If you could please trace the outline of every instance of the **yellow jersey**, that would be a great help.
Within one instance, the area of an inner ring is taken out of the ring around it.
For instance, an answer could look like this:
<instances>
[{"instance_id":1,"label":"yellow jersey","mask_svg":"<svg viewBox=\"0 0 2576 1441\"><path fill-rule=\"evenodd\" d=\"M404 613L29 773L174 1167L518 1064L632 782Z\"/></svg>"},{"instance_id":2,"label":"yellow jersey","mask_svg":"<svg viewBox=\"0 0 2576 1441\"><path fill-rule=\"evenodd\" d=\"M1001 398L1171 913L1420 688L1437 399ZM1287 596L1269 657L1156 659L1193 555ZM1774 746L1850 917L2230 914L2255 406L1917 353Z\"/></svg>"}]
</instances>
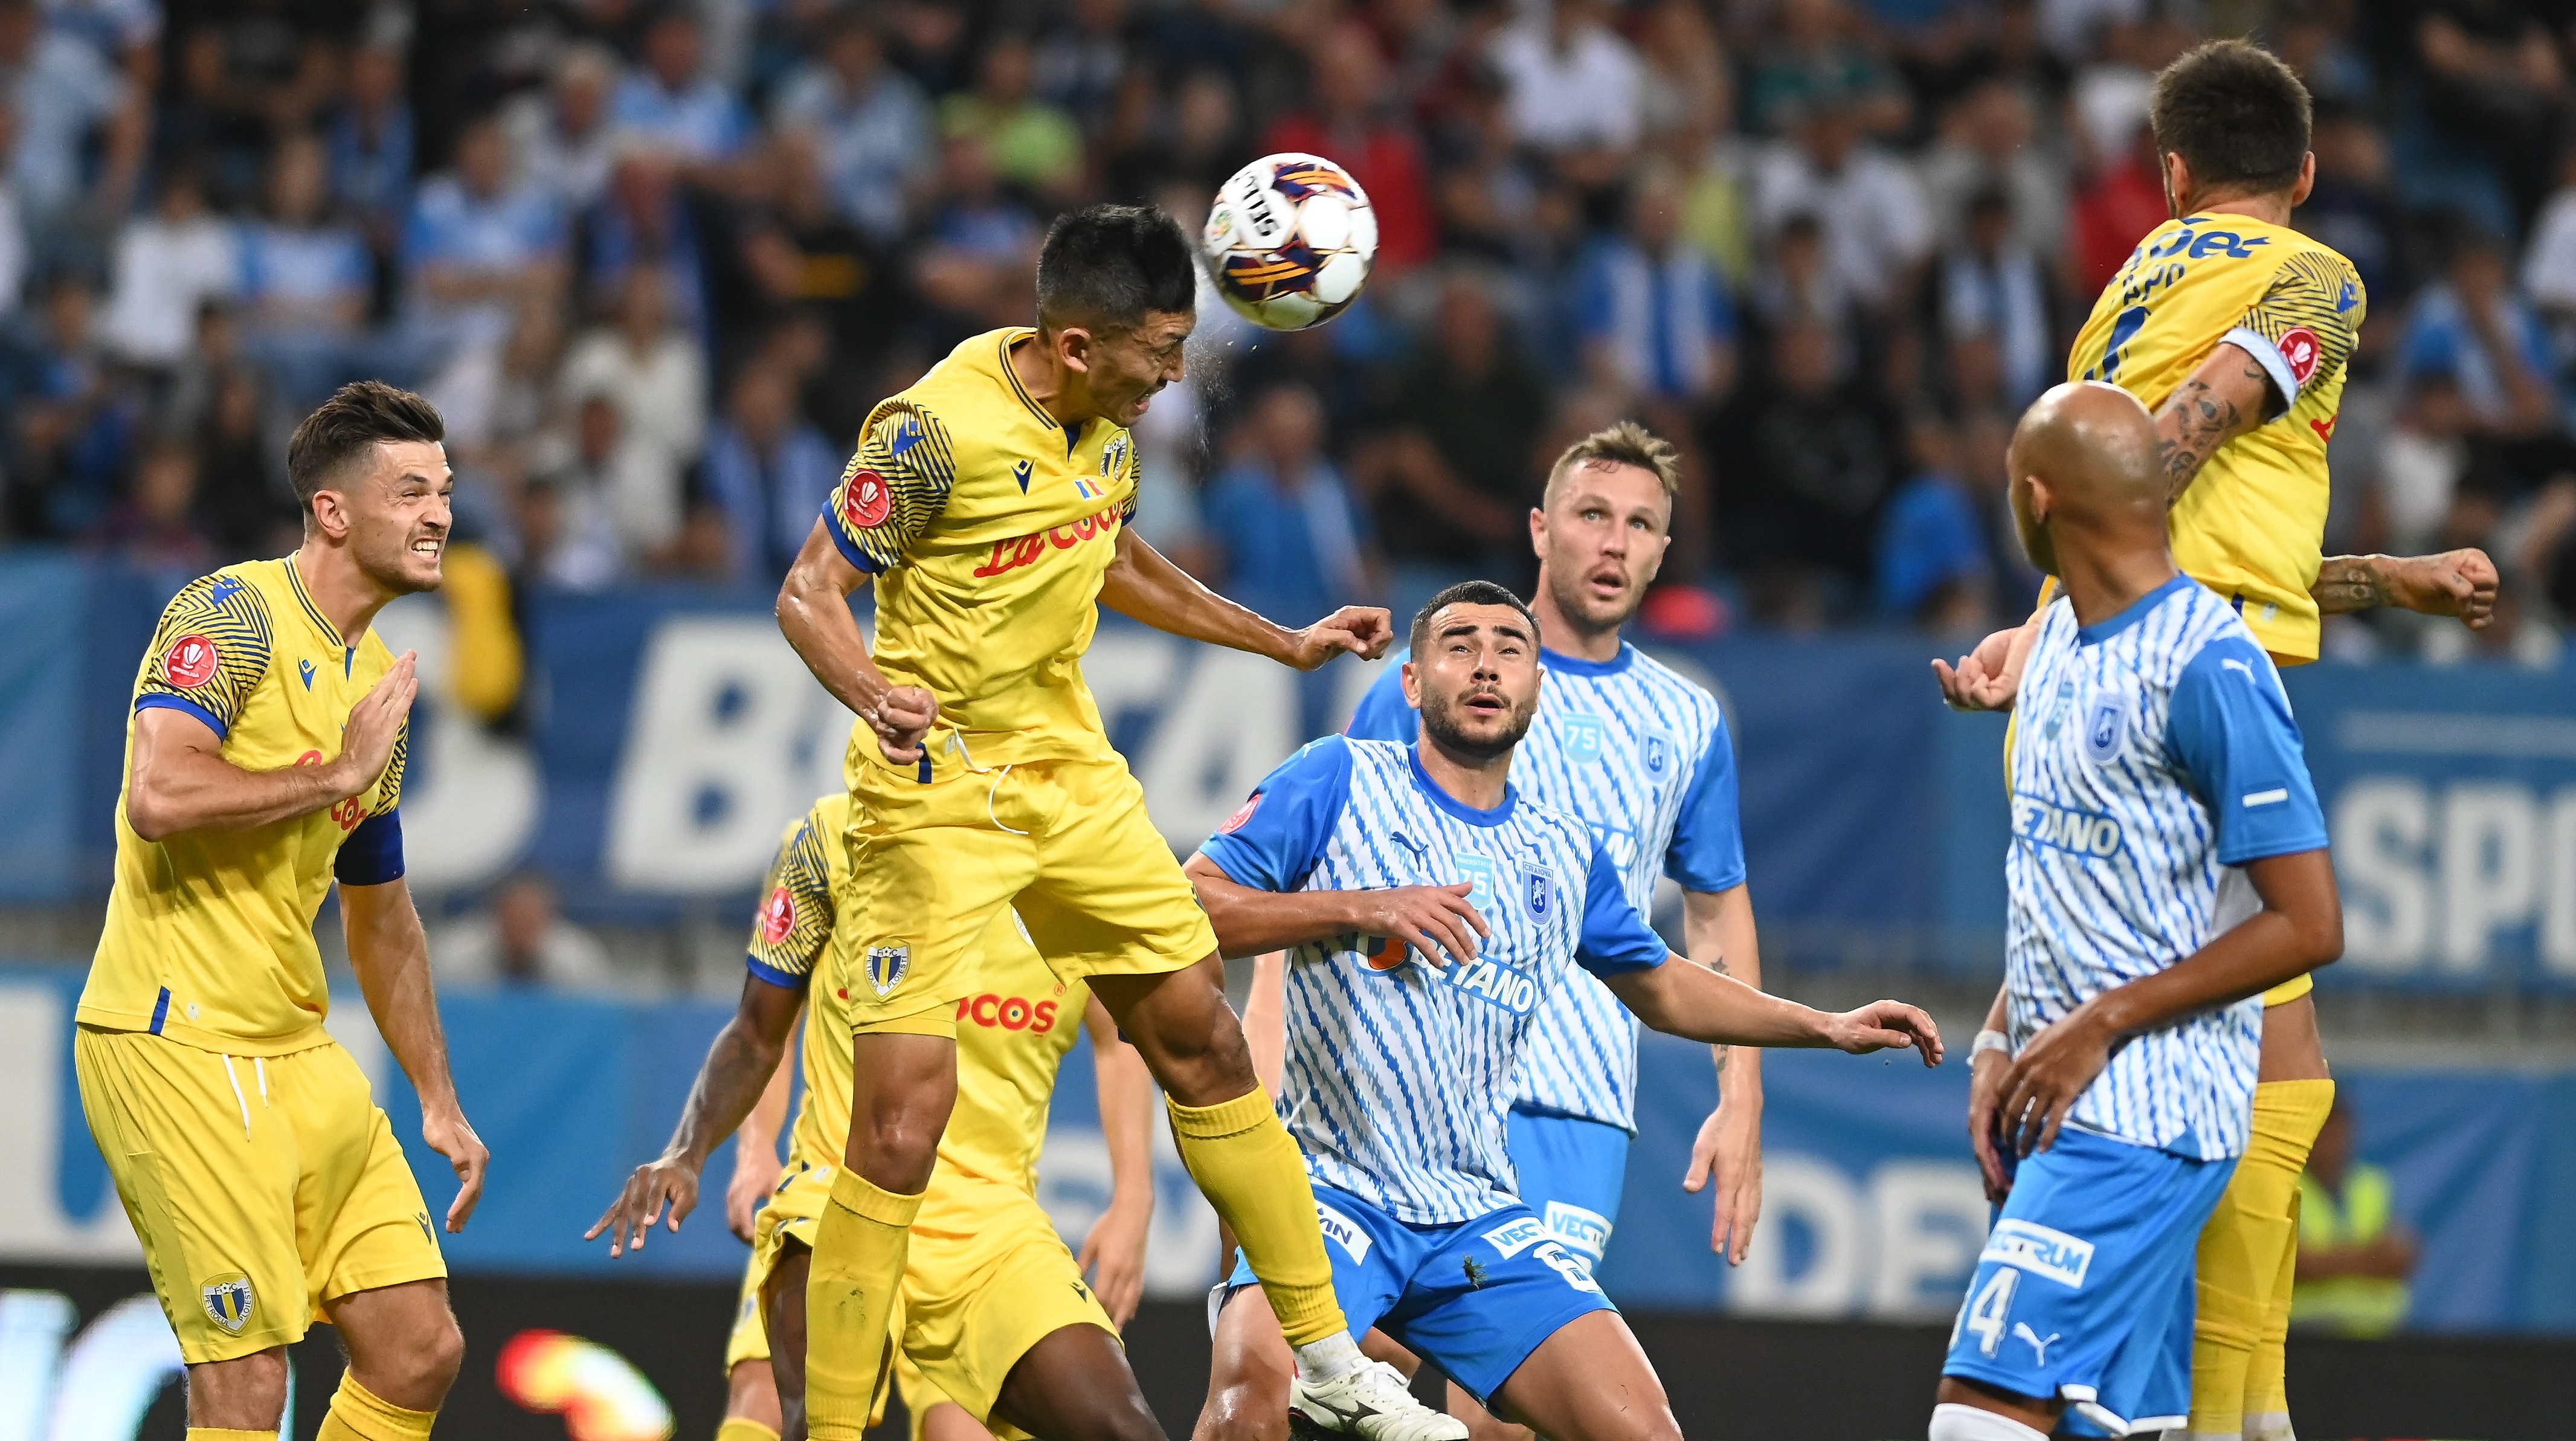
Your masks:
<instances>
[{"instance_id":1,"label":"yellow jersey","mask_svg":"<svg viewBox=\"0 0 2576 1441\"><path fill-rule=\"evenodd\" d=\"M147 842L132 829L122 790L117 808L115 869L104 928L75 1016L81 1024L117 1031L149 1031L200 1048L235 1055L278 1055L324 1043L328 990L312 928L332 880L375 885L402 875L398 804L407 752L407 722L385 772L368 791L324 810L240 831L200 830ZM350 712L392 665L393 656L372 630L351 642L321 616L290 557L232 566L188 584L166 607L135 681L127 738L127 773L130 781L134 715L157 706L185 711L220 737L223 760L250 772L326 762L337 756Z\"/></svg>"},{"instance_id":2,"label":"yellow jersey","mask_svg":"<svg viewBox=\"0 0 2576 1441\"><path fill-rule=\"evenodd\" d=\"M1059 982L1006 907L985 936L984 991L957 1002L958 1098L938 1147L935 1174L916 1225L965 1233L984 1208L976 1193L991 1186L1033 1196L1057 1071L1081 1029L1090 993L1082 981ZM848 796L826 795L786 831L770 873L750 944L749 964L762 979L809 995L801 1054L806 1085L791 1132L788 1170L840 1163L846 1147L853 1068L846 989L810 981L834 930L835 897L846 890Z\"/></svg>"},{"instance_id":3,"label":"yellow jersey","mask_svg":"<svg viewBox=\"0 0 2576 1441\"><path fill-rule=\"evenodd\" d=\"M2183 571L2233 601L2258 641L2284 664L2315 659L2319 649L2319 613L2310 592L2319 570L2329 498L2327 448L2337 419L2346 367L2366 312L2366 295L2355 267L2339 253L2293 230L2242 215L2194 215L2167 222L2145 237L2098 300L2069 353L2068 380L2103 380L2123 386L2153 410L2162 405L2222 342L2240 346L2264 369L2286 407L2208 457L2171 512L2169 527L2176 562Z\"/></svg>"},{"instance_id":4,"label":"yellow jersey","mask_svg":"<svg viewBox=\"0 0 2576 1441\"><path fill-rule=\"evenodd\" d=\"M927 688L942 708L922 768L959 764L979 769L1030 760L1107 755L1107 737L1078 665L1096 629L1098 597L1119 528L1134 515L1137 461L1129 432L1101 418L1068 430L1033 401L1010 366L1010 354L1036 332L1014 327L967 339L914 386L875 407L825 511L826 527L845 559L876 578L878 665L890 681ZM853 729L853 764L875 738L863 722Z\"/></svg>"}]
</instances>

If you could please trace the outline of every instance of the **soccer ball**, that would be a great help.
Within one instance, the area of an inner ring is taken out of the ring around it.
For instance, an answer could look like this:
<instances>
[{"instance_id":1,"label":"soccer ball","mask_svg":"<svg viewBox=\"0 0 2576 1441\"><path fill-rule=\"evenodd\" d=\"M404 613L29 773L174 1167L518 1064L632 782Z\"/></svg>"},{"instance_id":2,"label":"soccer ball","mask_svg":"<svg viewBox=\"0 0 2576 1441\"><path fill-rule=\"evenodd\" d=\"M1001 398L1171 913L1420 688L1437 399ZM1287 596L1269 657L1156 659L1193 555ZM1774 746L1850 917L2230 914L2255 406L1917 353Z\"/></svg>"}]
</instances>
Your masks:
<instances>
[{"instance_id":1,"label":"soccer ball","mask_svg":"<svg viewBox=\"0 0 2576 1441\"><path fill-rule=\"evenodd\" d=\"M1366 194L1339 165L1311 154L1277 153L1239 169L1220 189L1203 232L1203 254L1216 288L1231 308L1257 325L1274 330L1296 331L1326 322L1346 308L1363 290L1377 246L1377 222Z\"/></svg>"}]
</instances>

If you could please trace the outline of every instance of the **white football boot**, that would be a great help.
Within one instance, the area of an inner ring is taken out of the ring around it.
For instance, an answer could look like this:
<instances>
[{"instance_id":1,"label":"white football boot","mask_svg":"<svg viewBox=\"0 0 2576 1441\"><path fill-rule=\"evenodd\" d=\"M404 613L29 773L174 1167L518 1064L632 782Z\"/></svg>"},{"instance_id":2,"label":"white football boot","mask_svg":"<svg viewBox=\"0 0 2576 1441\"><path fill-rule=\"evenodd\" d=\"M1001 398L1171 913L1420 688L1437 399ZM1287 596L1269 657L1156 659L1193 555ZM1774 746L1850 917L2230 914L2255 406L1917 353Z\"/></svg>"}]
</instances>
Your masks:
<instances>
[{"instance_id":1,"label":"white football boot","mask_svg":"<svg viewBox=\"0 0 2576 1441\"><path fill-rule=\"evenodd\" d=\"M1321 1382L1292 1379L1291 1410L1318 1429L1375 1441L1466 1441L1470 1431L1463 1421L1422 1405L1410 1392L1406 1378L1390 1364L1370 1360L1332 1380Z\"/></svg>"}]
</instances>

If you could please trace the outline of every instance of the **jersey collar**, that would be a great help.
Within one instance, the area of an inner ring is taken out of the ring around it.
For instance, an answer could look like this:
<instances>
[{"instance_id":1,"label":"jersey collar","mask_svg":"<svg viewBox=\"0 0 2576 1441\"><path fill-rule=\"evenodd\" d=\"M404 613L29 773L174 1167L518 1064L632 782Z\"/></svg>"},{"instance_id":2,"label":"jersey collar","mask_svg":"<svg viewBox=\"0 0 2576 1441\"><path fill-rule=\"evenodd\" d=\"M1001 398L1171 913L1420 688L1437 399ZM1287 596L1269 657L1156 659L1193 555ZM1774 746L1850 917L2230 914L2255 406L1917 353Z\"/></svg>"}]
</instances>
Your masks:
<instances>
[{"instance_id":1,"label":"jersey collar","mask_svg":"<svg viewBox=\"0 0 2576 1441\"><path fill-rule=\"evenodd\" d=\"M1034 329L1016 328L1003 332L998 343L997 363L1012 391L1034 417L1050 432L1059 428L1055 419L1034 400L1018 376L1012 362L1012 353L1020 345L1035 337L1037 333Z\"/></svg>"},{"instance_id":2,"label":"jersey collar","mask_svg":"<svg viewBox=\"0 0 2576 1441\"><path fill-rule=\"evenodd\" d=\"M304 613L333 649L351 649L331 622L321 613L302 580L295 558L291 554L278 562L284 571L292 591Z\"/></svg>"},{"instance_id":3,"label":"jersey collar","mask_svg":"<svg viewBox=\"0 0 2576 1441\"><path fill-rule=\"evenodd\" d=\"M1517 791L1507 780L1502 801L1492 810L1480 810L1467 806L1441 788L1421 764L1418 744L1408 749L1407 755L1413 778L1417 786L1434 805L1448 815L1467 824L1489 828L1502 826L1509 821L1516 807Z\"/></svg>"},{"instance_id":4,"label":"jersey collar","mask_svg":"<svg viewBox=\"0 0 2576 1441\"><path fill-rule=\"evenodd\" d=\"M1563 655L1542 646L1540 652L1543 668L1575 676L1606 677L1621 674L1631 667L1637 653L1633 645L1623 640L1617 654L1608 661L1594 661Z\"/></svg>"},{"instance_id":5,"label":"jersey collar","mask_svg":"<svg viewBox=\"0 0 2576 1441\"><path fill-rule=\"evenodd\" d=\"M2180 573L2114 616L2091 625L2078 627L2077 642L2082 645L2093 645L2117 635L2141 620L2178 589L2198 584L2187 574Z\"/></svg>"}]
</instances>

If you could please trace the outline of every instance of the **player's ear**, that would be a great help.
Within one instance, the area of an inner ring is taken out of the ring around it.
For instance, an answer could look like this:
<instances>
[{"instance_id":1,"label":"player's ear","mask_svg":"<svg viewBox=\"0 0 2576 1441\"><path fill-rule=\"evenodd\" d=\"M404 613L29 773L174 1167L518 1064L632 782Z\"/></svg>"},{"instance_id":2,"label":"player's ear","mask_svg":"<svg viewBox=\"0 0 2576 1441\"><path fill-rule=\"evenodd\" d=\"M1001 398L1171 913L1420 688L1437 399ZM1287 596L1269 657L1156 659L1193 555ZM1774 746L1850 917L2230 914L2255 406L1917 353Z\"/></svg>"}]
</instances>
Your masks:
<instances>
[{"instance_id":1,"label":"player's ear","mask_svg":"<svg viewBox=\"0 0 2576 1441\"><path fill-rule=\"evenodd\" d=\"M2304 155L2300 174L2291 191L2290 204L2293 209L2305 203L2312 192L2315 178L2316 158L2311 150Z\"/></svg>"},{"instance_id":2,"label":"player's ear","mask_svg":"<svg viewBox=\"0 0 2576 1441\"><path fill-rule=\"evenodd\" d=\"M1545 541L1547 529L1546 515L1543 507L1533 506L1529 513L1529 528L1531 543L1534 555L1543 559L1545 555Z\"/></svg>"},{"instance_id":3,"label":"player's ear","mask_svg":"<svg viewBox=\"0 0 2576 1441\"><path fill-rule=\"evenodd\" d=\"M346 538L351 528L351 519L344 494L337 489L325 488L315 493L308 511L308 524L335 541Z\"/></svg>"},{"instance_id":4,"label":"player's ear","mask_svg":"<svg viewBox=\"0 0 2576 1441\"><path fill-rule=\"evenodd\" d=\"M1069 326L1053 333L1051 340L1053 352L1058 362L1070 371L1087 375L1095 337L1088 329L1078 326Z\"/></svg>"},{"instance_id":5,"label":"player's ear","mask_svg":"<svg viewBox=\"0 0 2576 1441\"><path fill-rule=\"evenodd\" d=\"M1418 711L1421 706L1420 683L1416 664L1410 659L1401 664L1400 675L1402 690L1408 706Z\"/></svg>"}]
</instances>

